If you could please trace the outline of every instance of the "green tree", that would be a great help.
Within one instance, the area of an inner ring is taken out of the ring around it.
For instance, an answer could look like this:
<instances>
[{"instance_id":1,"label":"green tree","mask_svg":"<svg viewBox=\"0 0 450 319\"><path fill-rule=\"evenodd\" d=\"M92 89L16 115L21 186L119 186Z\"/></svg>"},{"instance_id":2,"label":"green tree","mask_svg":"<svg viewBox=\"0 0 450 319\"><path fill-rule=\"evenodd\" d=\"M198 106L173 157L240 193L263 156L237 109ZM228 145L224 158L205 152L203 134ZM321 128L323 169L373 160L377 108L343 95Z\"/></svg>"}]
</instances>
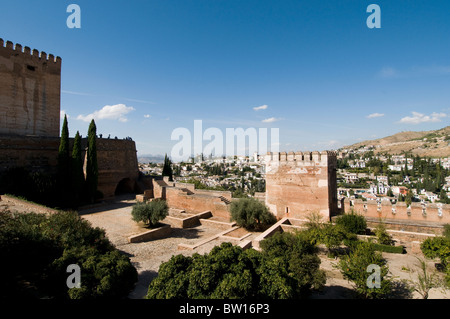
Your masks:
<instances>
[{"instance_id":1,"label":"green tree","mask_svg":"<svg viewBox=\"0 0 450 319\"><path fill-rule=\"evenodd\" d=\"M131 215L133 220L137 222L143 222L151 227L155 226L162 220L167 217L169 209L167 204L165 200L154 200L150 202L139 202L134 205L132 209Z\"/></svg>"},{"instance_id":2,"label":"green tree","mask_svg":"<svg viewBox=\"0 0 450 319\"><path fill-rule=\"evenodd\" d=\"M392 286L392 279L387 277L389 270L387 265L380 252L376 251L371 243L365 242L358 242L349 254L342 257L337 265L346 280L353 282L355 290L361 298L374 299L385 298L391 292ZM368 285L368 281L371 274L368 270L370 265L376 265L380 267L380 274L379 272L380 283L379 287Z\"/></svg>"},{"instance_id":3,"label":"green tree","mask_svg":"<svg viewBox=\"0 0 450 319\"><path fill-rule=\"evenodd\" d=\"M82 197L83 186L85 181L84 180L83 163L81 145L81 137L78 131L77 131L74 142L72 153L71 171L73 194L75 198L75 203L79 205L79 202Z\"/></svg>"},{"instance_id":4,"label":"green tree","mask_svg":"<svg viewBox=\"0 0 450 319\"><path fill-rule=\"evenodd\" d=\"M264 295L272 299L301 298L305 297L310 293L311 289L320 290L323 288L326 281L326 276L324 271L320 270L320 259L317 255L317 248L306 233L302 232L295 234L285 233L277 233L261 242L261 247L265 261L261 266L261 277L260 288Z\"/></svg>"},{"instance_id":5,"label":"green tree","mask_svg":"<svg viewBox=\"0 0 450 319\"><path fill-rule=\"evenodd\" d=\"M96 125L94 120L92 120L89 127L88 132L88 146L87 153L86 176L86 186L87 198L91 203L95 201L97 193L98 181L98 172L97 149L96 140L97 136L96 131Z\"/></svg>"},{"instance_id":6,"label":"green tree","mask_svg":"<svg viewBox=\"0 0 450 319\"><path fill-rule=\"evenodd\" d=\"M439 258L444 272L446 273L445 280L447 286L450 287L450 239L448 235L448 226L446 226L444 230L444 236L439 236L431 238L428 238L421 243L421 250L425 257L432 259Z\"/></svg>"},{"instance_id":7,"label":"green tree","mask_svg":"<svg viewBox=\"0 0 450 319\"><path fill-rule=\"evenodd\" d=\"M165 156L163 169L162 172L162 176L167 176L169 177L169 181L173 181L173 174L172 170L171 161L167 155L167 153Z\"/></svg>"},{"instance_id":8,"label":"green tree","mask_svg":"<svg viewBox=\"0 0 450 319\"><path fill-rule=\"evenodd\" d=\"M244 250L229 243L224 243L213 248L210 253L204 255L194 254L191 258L180 255L174 256L167 262L161 265L157 277L149 284L147 299L236 299L263 298L280 299L306 297L313 288L322 288L325 282L325 273L319 269L320 260L317 255L315 246L303 239L290 234L273 235L264 246L268 249L261 252L251 249ZM273 249L277 243L284 243L282 248Z\"/></svg>"},{"instance_id":9,"label":"green tree","mask_svg":"<svg viewBox=\"0 0 450 319\"><path fill-rule=\"evenodd\" d=\"M348 234L344 227L340 225L335 225L328 223L327 224L323 224L320 230L319 242L324 244L327 248L329 257L334 257L338 255L338 251L340 246L345 239L349 238Z\"/></svg>"},{"instance_id":10,"label":"green tree","mask_svg":"<svg viewBox=\"0 0 450 319\"><path fill-rule=\"evenodd\" d=\"M411 190L408 190L408 191L405 198L405 203L408 205L406 206L410 206L413 200L414 195Z\"/></svg>"},{"instance_id":11,"label":"green tree","mask_svg":"<svg viewBox=\"0 0 450 319\"><path fill-rule=\"evenodd\" d=\"M367 226L367 223L364 217L364 216L358 214L352 210L350 213L342 215L336 218L336 225L339 225L343 227L347 232L355 234L365 234Z\"/></svg>"},{"instance_id":12,"label":"green tree","mask_svg":"<svg viewBox=\"0 0 450 319\"><path fill-rule=\"evenodd\" d=\"M230 209L231 215L231 220L234 220L240 226L250 230L260 230L269 225L274 223L276 220L275 216L271 213L264 203L254 198L241 198L236 201L232 201Z\"/></svg>"},{"instance_id":13,"label":"green tree","mask_svg":"<svg viewBox=\"0 0 450 319\"><path fill-rule=\"evenodd\" d=\"M410 175L408 167L408 158L406 153L405 156L405 168L404 172L405 176L409 176Z\"/></svg>"},{"instance_id":14,"label":"green tree","mask_svg":"<svg viewBox=\"0 0 450 319\"><path fill-rule=\"evenodd\" d=\"M60 195L69 193L70 183L70 157L69 134L67 116L65 115L64 119L61 133L59 149L58 154L58 186L60 193Z\"/></svg>"}]
</instances>

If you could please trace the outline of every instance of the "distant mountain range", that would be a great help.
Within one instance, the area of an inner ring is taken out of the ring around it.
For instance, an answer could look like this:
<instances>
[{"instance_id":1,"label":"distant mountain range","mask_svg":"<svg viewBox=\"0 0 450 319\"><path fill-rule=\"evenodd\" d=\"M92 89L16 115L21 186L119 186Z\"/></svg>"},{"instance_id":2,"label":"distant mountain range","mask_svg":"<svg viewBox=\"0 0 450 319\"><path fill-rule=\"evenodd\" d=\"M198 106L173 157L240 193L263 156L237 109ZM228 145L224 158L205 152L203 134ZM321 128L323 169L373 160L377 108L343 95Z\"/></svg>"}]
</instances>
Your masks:
<instances>
[{"instance_id":1,"label":"distant mountain range","mask_svg":"<svg viewBox=\"0 0 450 319\"><path fill-rule=\"evenodd\" d=\"M450 126L448 126L438 130L424 131L413 131L401 132L388 137L360 142L349 146L342 147L340 150L354 150L366 146L375 146L374 153L386 153L391 155L400 154L406 152L423 157L450 157Z\"/></svg>"},{"instance_id":2,"label":"distant mountain range","mask_svg":"<svg viewBox=\"0 0 450 319\"><path fill-rule=\"evenodd\" d=\"M138 162L143 164L148 163L163 163L164 161L165 156L164 155L160 155L144 154L142 155L138 155Z\"/></svg>"}]
</instances>

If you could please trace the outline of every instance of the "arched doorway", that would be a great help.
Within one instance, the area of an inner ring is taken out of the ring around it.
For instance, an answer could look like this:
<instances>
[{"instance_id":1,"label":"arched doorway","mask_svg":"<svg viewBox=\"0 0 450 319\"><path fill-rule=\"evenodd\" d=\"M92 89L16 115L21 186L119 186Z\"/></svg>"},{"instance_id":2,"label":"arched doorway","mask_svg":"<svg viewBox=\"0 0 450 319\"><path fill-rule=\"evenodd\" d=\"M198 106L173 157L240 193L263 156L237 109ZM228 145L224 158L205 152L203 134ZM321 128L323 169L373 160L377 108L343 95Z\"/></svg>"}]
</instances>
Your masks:
<instances>
[{"instance_id":1,"label":"arched doorway","mask_svg":"<svg viewBox=\"0 0 450 319\"><path fill-rule=\"evenodd\" d=\"M129 178L123 178L118 184L115 191L115 195L121 195L126 194L135 193L135 181L134 181Z\"/></svg>"}]
</instances>

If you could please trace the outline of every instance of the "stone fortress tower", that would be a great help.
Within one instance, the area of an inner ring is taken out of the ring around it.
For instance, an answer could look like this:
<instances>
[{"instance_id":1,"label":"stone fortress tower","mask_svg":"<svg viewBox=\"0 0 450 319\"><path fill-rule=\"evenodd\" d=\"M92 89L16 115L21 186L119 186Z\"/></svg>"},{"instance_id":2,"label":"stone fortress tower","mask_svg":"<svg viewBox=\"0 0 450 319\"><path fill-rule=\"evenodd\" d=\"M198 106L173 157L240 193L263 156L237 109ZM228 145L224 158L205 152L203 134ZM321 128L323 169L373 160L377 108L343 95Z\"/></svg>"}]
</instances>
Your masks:
<instances>
[{"instance_id":1,"label":"stone fortress tower","mask_svg":"<svg viewBox=\"0 0 450 319\"><path fill-rule=\"evenodd\" d=\"M24 168L28 171L51 173L56 171L60 136L61 68L63 59L28 47L0 39L0 175L14 168ZM98 189L102 192L105 198L112 197L117 193L124 192L133 192L138 188L137 183L139 173L135 142L131 140L97 138L97 153L99 173ZM82 139L82 146L84 150L87 146L87 139ZM73 144L72 138L69 144Z\"/></svg>"},{"instance_id":2,"label":"stone fortress tower","mask_svg":"<svg viewBox=\"0 0 450 319\"><path fill-rule=\"evenodd\" d=\"M21 136L58 137L60 128L60 103L61 81L61 58L26 47L7 41L5 46L4 40L0 38L0 135Z\"/></svg>"},{"instance_id":3,"label":"stone fortress tower","mask_svg":"<svg viewBox=\"0 0 450 319\"><path fill-rule=\"evenodd\" d=\"M330 151L316 152L295 152L268 153L265 158L266 170L266 204L274 215L279 219L287 217L304 219L309 213L319 213L324 217L324 221L330 220L330 218L338 213L337 196L336 166L337 160L336 153Z\"/></svg>"}]
</instances>

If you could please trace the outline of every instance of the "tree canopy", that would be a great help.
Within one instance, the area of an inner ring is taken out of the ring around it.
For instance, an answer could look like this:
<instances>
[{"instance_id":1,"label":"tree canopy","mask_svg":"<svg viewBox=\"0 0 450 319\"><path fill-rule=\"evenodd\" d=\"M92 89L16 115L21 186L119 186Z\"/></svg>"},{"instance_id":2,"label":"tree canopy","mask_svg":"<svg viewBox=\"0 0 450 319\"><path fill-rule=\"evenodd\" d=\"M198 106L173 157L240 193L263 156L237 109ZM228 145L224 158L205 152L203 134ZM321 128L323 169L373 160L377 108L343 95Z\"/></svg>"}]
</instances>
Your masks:
<instances>
[{"instance_id":1,"label":"tree canopy","mask_svg":"<svg viewBox=\"0 0 450 319\"><path fill-rule=\"evenodd\" d=\"M305 239L288 233L275 235L263 241L262 252L251 249L245 250L230 243L224 243L213 248L210 253L203 255L195 254L191 257L180 255L173 256L168 262L162 264L159 270L158 275L151 283L146 298L151 299L223 299L266 298L277 299L300 298L308 296L312 289L321 289L325 283L325 273L319 269L320 261L316 253L315 246Z\"/></svg>"}]
</instances>

